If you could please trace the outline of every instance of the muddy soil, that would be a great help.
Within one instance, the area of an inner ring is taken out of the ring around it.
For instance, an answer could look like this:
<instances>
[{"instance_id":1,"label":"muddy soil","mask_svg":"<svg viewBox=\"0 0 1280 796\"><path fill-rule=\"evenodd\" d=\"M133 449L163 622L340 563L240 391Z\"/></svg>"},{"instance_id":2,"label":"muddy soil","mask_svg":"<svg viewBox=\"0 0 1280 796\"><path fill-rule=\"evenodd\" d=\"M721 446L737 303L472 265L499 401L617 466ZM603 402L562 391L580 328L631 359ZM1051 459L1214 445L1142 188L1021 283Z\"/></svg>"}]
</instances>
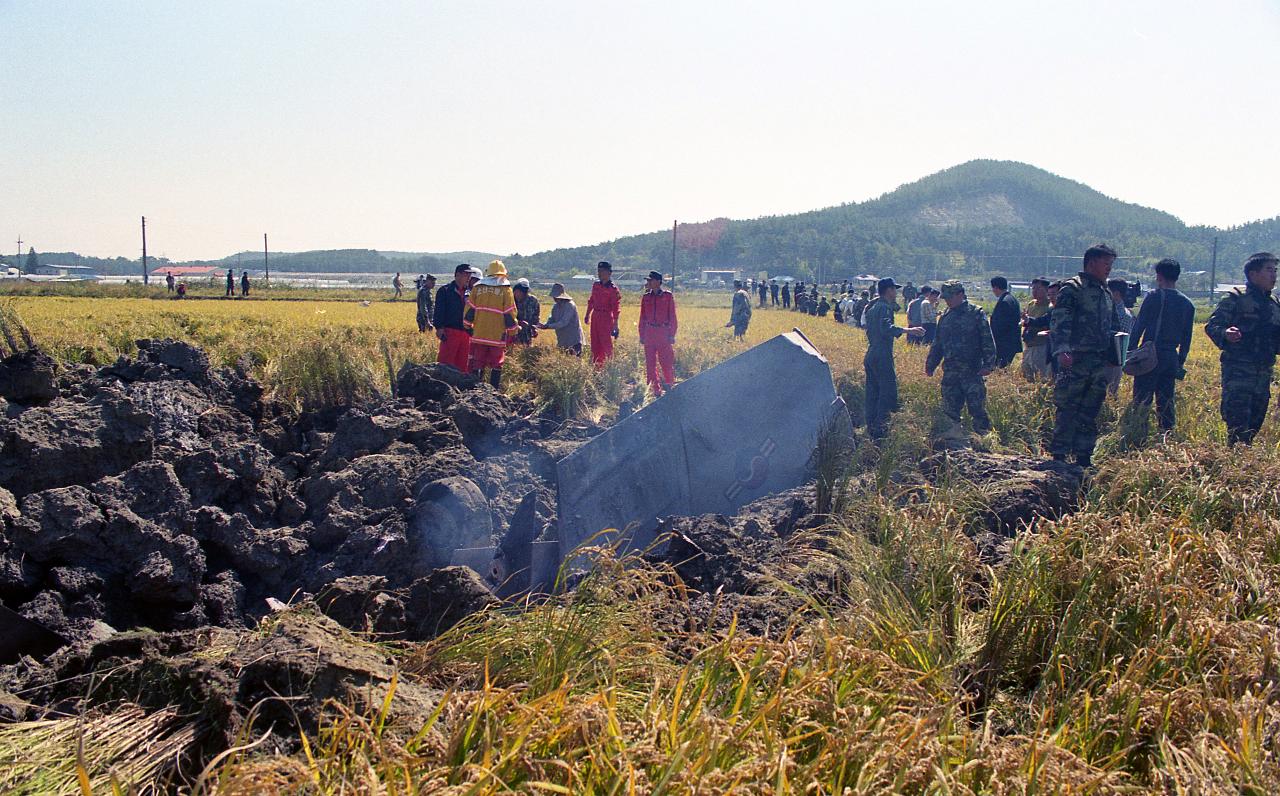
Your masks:
<instances>
[{"instance_id":1,"label":"muddy soil","mask_svg":"<svg viewBox=\"0 0 1280 796\"><path fill-rule=\"evenodd\" d=\"M214 369L201 349L174 340L141 340L136 355L102 368L76 367L58 373L47 356L29 351L0 361L0 603L76 642L101 640L135 627L171 632L204 627L247 628L269 611L267 598L293 603L351 577L377 577L377 590L406 599L416 586L446 564L454 546L502 544L516 516L522 537L544 533L555 494L555 455L580 443L577 428L558 438L559 424L487 386L433 366L406 366L397 377L397 398L300 416L268 401L245 367ZM433 631L411 622L396 631L410 639Z\"/></svg>"},{"instance_id":2,"label":"muddy soil","mask_svg":"<svg viewBox=\"0 0 1280 796\"><path fill-rule=\"evenodd\" d=\"M471 378L437 366L406 365L396 377L395 397L301 415L271 401L244 364L215 369L201 349L174 340L141 340L136 354L106 367L59 367L35 350L0 360L0 605L53 630L69 643L49 656L0 663L0 722L68 715L128 702L156 708L178 705L199 727L194 766L231 745L268 733L267 747L291 752L299 730L314 731L326 704L377 710L397 668L385 642L426 640L500 601L479 574L448 563L453 548L496 545L511 570L524 566L532 540L555 537L557 461L604 429L596 424L560 422ZM736 625L742 633L780 634L807 611L804 594L822 596L840 588L813 559L823 542L813 485L756 501L733 515L667 518L658 531L668 543L652 557L671 570L691 596L690 629ZM922 485L961 479L980 486L990 503L973 531L983 555L997 558L1009 538L1029 525L1073 511L1082 485L1079 468L974 451L948 451L921 462ZM432 712L440 694L404 676L391 703L391 720L411 728Z\"/></svg>"}]
</instances>

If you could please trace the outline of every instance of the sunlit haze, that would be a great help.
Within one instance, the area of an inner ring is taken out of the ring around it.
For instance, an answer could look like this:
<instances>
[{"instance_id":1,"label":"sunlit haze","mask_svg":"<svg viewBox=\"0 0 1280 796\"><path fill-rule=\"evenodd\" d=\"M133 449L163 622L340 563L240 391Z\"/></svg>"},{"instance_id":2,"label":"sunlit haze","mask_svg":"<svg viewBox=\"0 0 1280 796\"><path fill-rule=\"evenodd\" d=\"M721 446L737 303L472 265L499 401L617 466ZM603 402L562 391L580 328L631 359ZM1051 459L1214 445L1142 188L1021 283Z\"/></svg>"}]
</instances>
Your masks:
<instances>
[{"instance_id":1,"label":"sunlit haze","mask_svg":"<svg viewBox=\"0 0 1280 796\"><path fill-rule=\"evenodd\" d=\"M48 3L0 1L0 251L12 252L19 235L38 250L137 256L139 216L147 215L150 253L176 259L211 258L258 246L269 231L273 249L365 248L439 252L463 249L529 253L718 217L749 218L864 200L974 157L1024 161L1130 201L1166 210L1193 224L1232 225L1280 213L1279 3L1254 0L1213 4L1182 2L641 2L213 2Z\"/></svg>"}]
</instances>

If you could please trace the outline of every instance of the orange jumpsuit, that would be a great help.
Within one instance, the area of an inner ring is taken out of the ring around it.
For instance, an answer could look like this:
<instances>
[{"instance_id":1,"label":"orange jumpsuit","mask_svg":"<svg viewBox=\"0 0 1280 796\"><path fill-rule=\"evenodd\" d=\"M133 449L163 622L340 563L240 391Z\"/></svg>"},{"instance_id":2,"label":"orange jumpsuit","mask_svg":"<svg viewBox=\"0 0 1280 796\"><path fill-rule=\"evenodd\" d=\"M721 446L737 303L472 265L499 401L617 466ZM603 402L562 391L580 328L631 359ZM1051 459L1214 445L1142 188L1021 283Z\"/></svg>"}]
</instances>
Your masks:
<instances>
[{"instance_id":1,"label":"orange jumpsuit","mask_svg":"<svg viewBox=\"0 0 1280 796\"><path fill-rule=\"evenodd\" d=\"M669 291L660 288L645 292L640 302L639 338L644 347L646 364L647 381L655 395L661 395L665 389L674 384L674 341L678 326L676 310L673 294ZM661 380L658 376L661 368Z\"/></svg>"},{"instance_id":2,"label":"orange jumpsuit","mask_svg":"<svg viewBox=\"0 0 1280 796\"><path fill-rule=\"evenodd\" d=\"M593 363L599 368L613 355L613 332L616 327L620 313L620 292L616 284L597 281L593 285L590 298L587 307L585 320L590 328L590 343Z\"/></svg>"}]
</instances>

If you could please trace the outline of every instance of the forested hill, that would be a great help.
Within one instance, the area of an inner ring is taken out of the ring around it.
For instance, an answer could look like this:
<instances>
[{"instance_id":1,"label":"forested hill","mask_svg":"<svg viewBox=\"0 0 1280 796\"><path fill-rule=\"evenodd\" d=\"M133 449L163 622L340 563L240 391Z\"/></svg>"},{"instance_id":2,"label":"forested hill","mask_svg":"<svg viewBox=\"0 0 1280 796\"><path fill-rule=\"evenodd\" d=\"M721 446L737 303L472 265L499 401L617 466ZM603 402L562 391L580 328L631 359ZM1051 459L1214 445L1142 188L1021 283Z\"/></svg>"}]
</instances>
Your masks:
<instances>
[{"instance_id":1,"label":"forested hill","mask_svg":"<svg viewBox=\"0 0 1280 796\"><path fill-rule=\"evenodd\" d=\"M1170 255L1181 260L1189 271L1208 267L1213 238L1219 236L1219 274L1229 276L1252 250L1280 248L1280 217L1227 230L1188 226L1168 213L1112 199L1089 187L1026 164L1006 161L975 160L926 177L872 200L793 215L739 221L724 219L679 226L677 272L689 279L703 269L722 268L829 280L865 273L892 273L900 278L931 279L950 274L984 274L998 271L1014 277L1075 272L1079 254L1093 242L1107 241L1124 255L1117 268L1135 274L1144 273L1151 260ZM508 258L514 270L554 274L586 269L600 258L632 271L671 270L671 231L666 230L598 244Z\"/></svg>"},{"instance_id":2,"label":"forested hill","mask_svg":"<svg viewBox=\"0 0 1280 796\"><path fill-rule=\"evenodd\" d=\"M272 270L281 272L342 273L451 273L458 262L471 262L482 266L497 255L479 252L425 253L392 251L382 252L369 249L343 249L269 253L269 263ZM74 265L91 267L101 274L118 275L141 275L141 265L138 259L93 257L71 252L37 252L37 262L42 265ZM162 257L149 257L149 266L153 273L167 265L212 265L220 267L246 268L256 273L263 268L263 251L246 251L215 260L201 260L176 263ZM13 264L13 257L0 257L0 261L7 265Z\"/></svg>"}]
</instances>

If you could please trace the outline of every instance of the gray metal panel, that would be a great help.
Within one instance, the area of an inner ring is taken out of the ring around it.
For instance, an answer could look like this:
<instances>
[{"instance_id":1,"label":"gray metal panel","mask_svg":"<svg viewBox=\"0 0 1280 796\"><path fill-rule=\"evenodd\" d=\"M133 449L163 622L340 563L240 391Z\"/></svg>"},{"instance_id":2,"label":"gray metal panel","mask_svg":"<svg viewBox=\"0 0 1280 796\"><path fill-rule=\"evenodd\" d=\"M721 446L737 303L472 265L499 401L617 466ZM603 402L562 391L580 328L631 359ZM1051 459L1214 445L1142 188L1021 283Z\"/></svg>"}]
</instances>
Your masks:
<instances>
[{"instance_id":1,"label":"gray metal panel","mask_svg":"<svg viewBox=\"0 0 1280 796\"><path fill-rule=\"evenodd\" d=\"M566 457L558 465L560 551L565 555L603 529L624 529L636 523L632 548L649 544L658 517L734 511L754 499L801 485L806 479L817 434L838 404L828 362L799 332L793 332L773 338L685 382Z\"/></svg>"}]
</instances>

